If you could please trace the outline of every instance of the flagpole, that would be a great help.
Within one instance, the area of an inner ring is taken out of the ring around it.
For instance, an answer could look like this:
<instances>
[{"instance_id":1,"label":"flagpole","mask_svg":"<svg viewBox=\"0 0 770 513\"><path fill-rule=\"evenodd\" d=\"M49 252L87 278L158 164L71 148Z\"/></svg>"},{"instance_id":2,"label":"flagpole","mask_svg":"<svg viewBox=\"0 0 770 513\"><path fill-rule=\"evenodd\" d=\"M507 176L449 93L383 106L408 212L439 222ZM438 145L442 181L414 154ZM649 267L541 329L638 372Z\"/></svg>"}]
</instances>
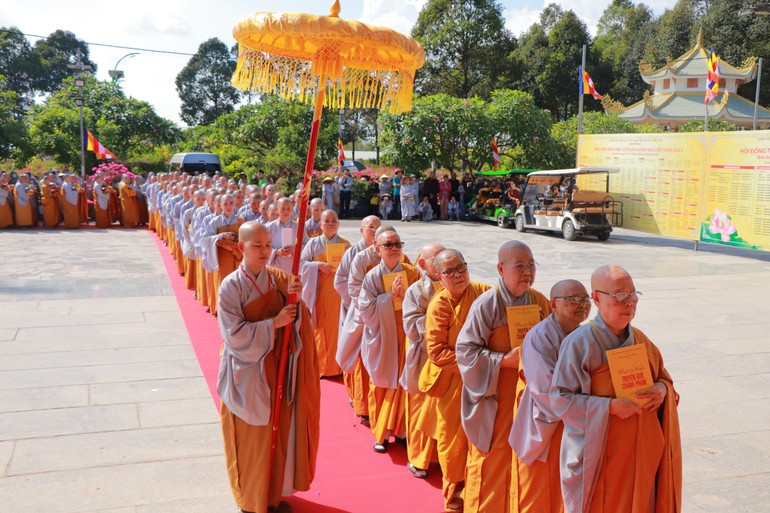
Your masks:
<instances>
[{"instance_id":1,"label":"flagpole","mask_svg":"<svg viewBox=\"0 0 770 513\"><path fill-rule=\"evenodd\" d=\"M756 89L754 106L753 115L753 122L752 129L757 131L757 118L759 95L760 97L761 79L762 67L763 59L760 57L758 60L757 83Z\"/></svg>"},{"instance_id":2,"label":"flagpole","mask_svg":"<svg viewBox=\"0 0 770 513\"><path fill-rule=\"evenodd\" d=\"M579 93L578 116L578 135L582 134L582 124L583 108L584 96L585 92L582 88L583 80L583 71L585 70L586 62L586 45L583 45L582 50L582 56L581 67L579 73Z\"/></svg>"},{"instance_id":3,"label":"flagpole","mask_svg":"<svg viewBox=\"0 0 770 513\"><path fill-rule=\"evenodd\" d=\"M708 132L708 116L709 118L708 112L708 108L710 101L709 101L705 103L705 107L704 126L704 132Z\"/></svg>"}]
</instances>

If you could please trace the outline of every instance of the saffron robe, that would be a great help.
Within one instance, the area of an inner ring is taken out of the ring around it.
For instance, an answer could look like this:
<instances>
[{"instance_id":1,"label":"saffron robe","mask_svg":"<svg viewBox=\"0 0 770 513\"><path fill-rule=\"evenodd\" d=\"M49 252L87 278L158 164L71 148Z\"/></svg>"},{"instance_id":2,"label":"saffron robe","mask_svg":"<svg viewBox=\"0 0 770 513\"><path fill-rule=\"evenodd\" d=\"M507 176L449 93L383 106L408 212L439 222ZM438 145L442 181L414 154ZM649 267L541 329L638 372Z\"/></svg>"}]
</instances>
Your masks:
<instances>
[{"instance_id":1,"label":"saffron robe","mask_svg":"<svg viewBox=\"0 0 770 513\"><path fill-rule=\"evenodd\" d=\"M15 217L16 225L22 227L30 227L36 224L33 211L34 205L33 197L34 193L34 187L29 184L25 185L18 181L14 186L15 208Z\"/></svg>"},{"instance_id":2,"label":"saffron robe","mask_svg":"<svg viewBox=\"0 0 770 513\"><path fill-rule=\"evenodd\" d=\"M554 411L565 425L560 452L562 494L567 512L608 513L618 511L637 513L652 511L659 513L677 513L681 511L682 468L681 445L677 407L678 397L658 349L639 329L628 326L625 338L616 337L598 314L591 324L581 326L566 337L561 345L549 394ZM666 386L667 394L658 411L646 412L623 419L609 414L610 400L615 397L605 351L635 344L645 345L653 380Z\"/></svg>"},{"instance_id":3,"label":"saffron robe","mask_svg":"<svg viewBox=\"0 0 770 513\"><path fill-rule=\"evenodd\" d=\"M242 221L238 218L235 212L228 219L223 213L210 220L206 228L206 236L210 238L213 281L214 289L218 295L218 290L225 277L237 269L243 258L242 254L237 247L237 242L224 239L224 233L232 233L237 234Z\"/></svg>"},{"instance_id":4,"label":"saffron robe","mask_svg":"<svg viewBox=\"0 0 770 513\"><path fill-rule=\"evenodd\" d=\"M301 274L303 286L303 292L302 296L311 313L311 317L314 330L314 337L319 364L320 376L325 377L337 376L343 372L336 361L337 342L339 326L340 298L334 288L334 274L319 272L319 263L327 263L326 254L326 247L327 243L338 244L344 244L345 248L350 248L350 243L336 234L330 241L323 234L310 239L303 249L301 256Z\"/></svg>"},{"instance_id":5,"label":"saffron robe","mask_svg":"<svg viewBox=\"0 0 770 513\"><path fill-rule=\"evenodd\" d=\"M358 303L364 327L361 343L361 360L370 377L370 385L368 398L370 423L373 435L378 443L383 443L391 433L397 436L405 432L404 416L405 412L405 392L398 384L399 377L403 369L407 344L404 332L401 311L394 308L391 292L386 292L383 279L384 275L395 272L406 271L407 283L403 284L405 289L420 278L420 272L411 265L398 262L394 269L388 269L382 261L365 275L359 296Z\"/></svg>"},{"instance_id":6,"label":"saffron robe","mask_svg":"<svg viewBox=\"0 0 770 513\"><path fill-rule=\"evenodd\" d=\"M121 222L124 227L135 227L139 221L139 212L137 198L136 199L137 192L132 186L122 181L118 187L121 209Z\"/></svg>"},{"instance_id":7,"label":"saffron robe","mask_svg":"<svg viewBox=\"0 0 770 513\"><path fill-rule=\"evenodd\" d=\"M366 249L365 242L363 238L354 245L346 250L338 267L335 273L334 280L334 287L340 297L340 306L338 332L338 340L337 347L339 347L339 339L341 335L351 303L351 299L348 290L348 280L351 264L353 259L357 253ZM343 380L349 397L352 403L354 396L354 389L353 374L343 371Z\"/></svg>"},{"instance_id":8,"label":"saffron robe","mask_svg":"<svg viewBox=\"0 0 770 513\"><path fill-rule=\"evenodd\" d=\"M62 187L62 191L64 194L62 205L64 220L65 228L79 228L81 223L80 205L80 187L76 186L69 182L65 182Z\"/></svg>"},{"instance_id":9,"label":"saffron robe","mask_svg":"<svg viewBox=\"0 0 770 513\"><path fill-rule=\"evenodd\" d=\"M320 390L317 363L307 309L301 303L295 322L276 330L272 319L285 305L288 288L288 276L280 270L265 268L255 277L248 268L243 267L223 280L221 289L218 322L224 343L221 356L217 390L222 401L220 411L227 470L232 492L238 507L246 511L263 512L270 506L277 506L281 496L308 489L314 477L319 440L320 406ZM269 464L277 376L285 329L291 329L288 364L279 422L279 433L272 470L269 476L266 470ZM255 282L266 295L262 297L250 280Z\"/></svg>"},{"instance_id":10,"label":"saffron robe","mask_svg":"<svg viewBox=\"0 0 770 513\"><path fill-rule=\"evenodd\" d=\"M43 223L46 228L53 228L61 222L61 211L60 192L58 186L44 183L41 186L41 201L43 208Z\"/></svg>"},{"instance_id":11,"label":"saffron robe","mask_svg":"<svg viewBox=\"0 0 770 513\"><path fill-rule=\"evenodd\" d=\"M512 453L508 440L513 421L513 412L518 372L516 368L501 368L502 357L512 349L508 331L506 307L536 304L540 307L540 319L551 313L547 298L532 288L517 298L509 293L500 277L495 287L482 294L473 304L458 337L455 349L458 366L463 382L461 401L461 415L462 425L469 442L464 502L464 512L469 513L486 512L509 513L512 464Z\"/></svg>"},{"instance_id":12,"label":"saffron robe","mask_svg":"<svg viewBox=\"0 0 770 513\"><path fill-rule=\"evenodd\" d=\"M461 404L462 382L457 364L455 349L459 333L476 298L489 289L489 285L471 282L461 296L455 297L446 289L439 291L429 304L427 314L425 343L429 362L423 369L420 387L437 400L437 443L439 460L442 470L442 491L446 509L454 497L458 496L464 486L468 447L468 443L461 422Z\"/></svg>"},{"instance_id":13,"label":"saffron robe","mask_svg":"<svg viewBox=\"0 0 770 513\"><path fill-rule=\"evenodd\" d=\"M508 439L513 451L513 460L518 472L512 472L511 495L511 511L515 513L558 513L564 511L560 485L559 454L563 425L553 411L549 397L549 392L560 345L566 335L552 313L528 332L522 345L513 425Z\"/></svg>"},{"instance_id":14,"label":"saffron robe","mask_svg":"<svg viewBox=\"0 0 770 513\"><path fill-rule=\"evenodd\" d=\"M14 223L13 211L10 199L12 198L11 185L0 184L0 228L5 228L13 225Z\"/></svg>"},{"instance_id":15,"label":"saffron robe","mask_svg":"<svg viewBox=\"0 0 770 513\"><path fill-rule=\"evenodd\" d=\"M112 214L113 205L111 204L114 191L111 186L106 186L103 191L101 184L95 183L93 187L93 197L96 228L109 228L113 221Z\"/></svg>"},{"instance_id":16,"label":"saffron robe","mask_svg":"<svg viewBox=\"0 0 770 513\"><path fill-rule=\"evenodd\" d=\"M424 273L420 279L408 287L405 293L402 308L402 316L404 331L407 338L407 346L404 367L399 379L399 385L406 391L406 415L405 419L407 438L407 453L409 461L417 468L427 469L435 453L437 434L437 398L421 393L418 384L421 371L428 359L425 343L426 314L430 300L443 287Z\"/></svg>"}]
</instances>

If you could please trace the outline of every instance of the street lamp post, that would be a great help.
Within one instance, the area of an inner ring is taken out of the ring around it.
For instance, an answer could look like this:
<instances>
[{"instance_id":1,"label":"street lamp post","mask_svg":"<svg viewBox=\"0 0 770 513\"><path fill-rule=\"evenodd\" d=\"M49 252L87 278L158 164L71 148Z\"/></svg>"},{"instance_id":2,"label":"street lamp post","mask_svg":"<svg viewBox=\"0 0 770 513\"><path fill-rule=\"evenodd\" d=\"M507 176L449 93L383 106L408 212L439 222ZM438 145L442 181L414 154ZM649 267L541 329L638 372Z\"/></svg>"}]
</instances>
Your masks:
<instances>
[{"instance_id":1,"label":"street lamp post","mask_svg":"<svg viewBox=\"0 0 770 513\"><path fill-rule=\"evenodd\" d=\"M140 54L137 52L132 52L121 57L117 62L113 70L109 70L108 73L112 80L113 84L117 85L120 79L124 78L125 75L123 71L118 69L119 64L123 59L130 58Z\"/></svg>"},{"instance_id":2,"label":"street lamp post","mask_svg":"<svg viewBox=\"0 0 770 513\"><path fill-rule=\"evenodd\" d=\"M85 139L84 132L83 109L84 102L83 89L85 82L82 76L82 72L91 70L91 66L82 64L82 56L79 48L77 51L77 64L68 64L67 67L76 71L75 80L75 86L78 87L78 95L75 99L75 102L79 109L80 140L81 150L81 178L85 180Z\"/></svg>"}]
</instances>

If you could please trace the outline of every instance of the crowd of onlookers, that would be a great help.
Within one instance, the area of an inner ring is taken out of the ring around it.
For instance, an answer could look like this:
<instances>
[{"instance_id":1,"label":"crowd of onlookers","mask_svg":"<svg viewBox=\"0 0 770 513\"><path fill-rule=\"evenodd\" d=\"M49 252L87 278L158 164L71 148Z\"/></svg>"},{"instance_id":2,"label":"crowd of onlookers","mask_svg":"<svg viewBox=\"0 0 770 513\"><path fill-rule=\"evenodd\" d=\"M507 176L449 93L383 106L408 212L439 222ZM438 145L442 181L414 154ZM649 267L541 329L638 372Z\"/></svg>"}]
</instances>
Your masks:
<instances>
[{"instance_id":1,"label":"crowd of onlookers","mask_svg":"<svg viewBox=\"0 0 770 513\"><path fill-rule=\"evenodd\" d=\"M399 220L403 222L418 220L429 222L435 219L457 221L466 219L489 204L499 204L502 198L517 205L520 199L521 189L520 180L515 177L509 180L506 176L491 177L469 173L464 173L460 179L455 172L448 172L438 177L436 172L431 171L422 181L414 174L404 176L401 170L396 170L392 176L386 175L361 176L358 180L367 182L368 192L369 213L379 216L382 220ZM350 217L351 193L355 179L347 169L335 178L329 177L325 179L326 196L330 198L333 191L338 191L339 203L328 202L326 207L336 209L342 218Z\"/></svg>"}]
</instances>

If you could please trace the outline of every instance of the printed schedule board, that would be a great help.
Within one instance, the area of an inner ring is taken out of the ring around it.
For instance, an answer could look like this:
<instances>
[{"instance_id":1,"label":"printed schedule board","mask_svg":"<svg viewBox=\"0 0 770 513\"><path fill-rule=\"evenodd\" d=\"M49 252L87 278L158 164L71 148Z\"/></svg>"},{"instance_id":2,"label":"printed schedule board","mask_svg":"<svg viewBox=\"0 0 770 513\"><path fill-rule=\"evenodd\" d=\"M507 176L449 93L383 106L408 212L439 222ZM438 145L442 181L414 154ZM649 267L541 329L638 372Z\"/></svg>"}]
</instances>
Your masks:
<instances>
[{"instance_id":1,"label":"printed schedule board","mask_svg":"<svg viewBox=\"0 0 770 513\"><path fill-rule=\"evenodd\" d=\"M770 249L770 131L731 132L668 134L617 134L580 136L578 146L578 166L619 167L621 172L610 176L609 192L623 203L625 228L686 239L754 249ZM604 183L592 183L600 177L581 177L580 187L604 189Z\"/></svg>"}]
</instances>

